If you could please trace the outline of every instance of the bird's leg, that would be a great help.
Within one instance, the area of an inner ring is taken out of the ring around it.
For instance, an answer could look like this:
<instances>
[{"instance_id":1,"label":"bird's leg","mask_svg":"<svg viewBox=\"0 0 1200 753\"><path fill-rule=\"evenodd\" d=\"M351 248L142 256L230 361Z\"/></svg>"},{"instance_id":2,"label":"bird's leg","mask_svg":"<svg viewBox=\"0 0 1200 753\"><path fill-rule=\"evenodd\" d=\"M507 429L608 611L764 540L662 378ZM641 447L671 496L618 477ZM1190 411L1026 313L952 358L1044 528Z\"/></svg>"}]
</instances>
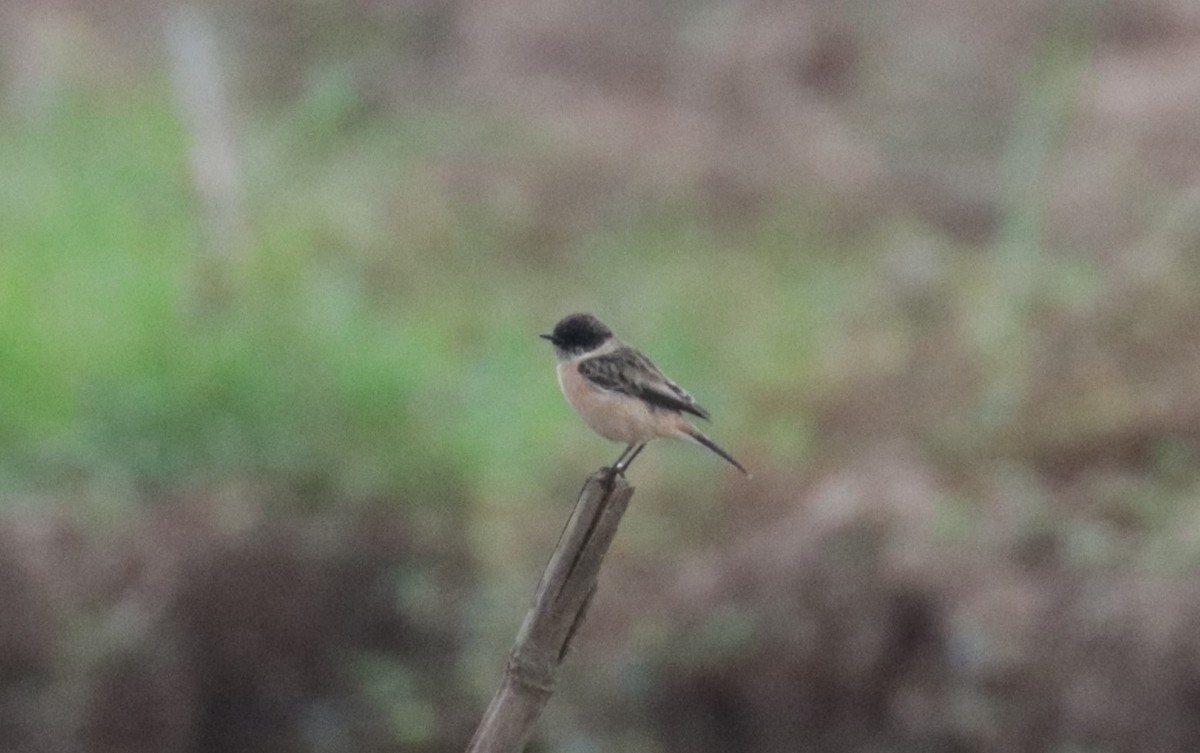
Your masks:
<instances>
[{"instance_id":1,"label":"bird's leg","mask_svg":"<svg viewBox=\"0 0 1200 753\"><path fill-rule=\"evenodd\" d=\"M639 446L635 444L629 444L623 451L614 463L607 469L609 478L613 478L618 474L623 473L623 468L622 463L630 453L636 449Z\"/></svg>"},{"instance_id":2,"label":"bird's leg","mask_svg":"<svg viewBox=\"0 0 1200 753\"><path fill-rule=\"evenodd\" d=\"M625 459L625 453L621 454L624 459L623 465L620 458L618 462L615 466L615 472L623 475L625 471L637 456L644 448L647 444L643 443L635 446L631 445L629 449L634 450Z\"/></svg>"}]
</instances>

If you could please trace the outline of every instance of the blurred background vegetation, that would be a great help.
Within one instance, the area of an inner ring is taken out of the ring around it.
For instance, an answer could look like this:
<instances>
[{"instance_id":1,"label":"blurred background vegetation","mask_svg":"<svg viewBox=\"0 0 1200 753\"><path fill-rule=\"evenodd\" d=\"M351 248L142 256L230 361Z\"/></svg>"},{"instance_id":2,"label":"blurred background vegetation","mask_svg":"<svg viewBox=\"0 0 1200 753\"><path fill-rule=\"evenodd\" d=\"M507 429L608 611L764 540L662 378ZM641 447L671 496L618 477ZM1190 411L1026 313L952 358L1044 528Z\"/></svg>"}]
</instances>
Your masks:
<instances>
[{"instance_id":1,"label":"blurred background vegetation","mask_svg":"<svg viewBox=\"0 0 1200 753\"><path fill-rule=\"evenodd\" d=\"M639 491L605 570L598 599L536 742L537 750L672 753L676 751L1193 751L1200 747L1200 388L1200 10L1192 1L750 0L707 2L214 0L208 4L11 0L0 7L0 717L3 751L459 751L500 676L507 649L582 478L619 451L589 433L560 400L542 333L566 312L591 310L652 356L717 416L712 435L756 472L748 482L694 447L655 445L632 471Z\"/></svg>"}]
</instances>

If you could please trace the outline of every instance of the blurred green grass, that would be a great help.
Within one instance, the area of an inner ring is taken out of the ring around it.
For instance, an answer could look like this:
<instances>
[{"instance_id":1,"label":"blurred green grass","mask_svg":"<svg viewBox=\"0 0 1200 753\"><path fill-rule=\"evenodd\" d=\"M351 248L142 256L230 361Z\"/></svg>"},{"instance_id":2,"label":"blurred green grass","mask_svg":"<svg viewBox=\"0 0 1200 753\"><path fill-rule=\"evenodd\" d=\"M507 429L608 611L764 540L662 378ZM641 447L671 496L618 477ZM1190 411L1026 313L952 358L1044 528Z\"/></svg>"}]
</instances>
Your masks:
<instances>
[{"instance_id":1,"label":"blurred green grass","mask_svg":"<svg viewBox=\"0 0 1200 753\"><path fill-rule=\"evenodd\" d=\"M444 165L498 152L519 161L547 148L546 140L510 125L422 110L355 122L354 103L338 98L339 87L320 81L294 107L249 124L244 141L248 242L220 268L231 295L211 309L196 300L209 266L188 181L184 137L165 86L71 94L36 118L7 113L0 138L0 214L0 381L0 472L9 488L162 488L229 478L273 478L319 502L387 499L418 492L424 497L473 498L485 488L507 499L558 482L547 470L558 466L569 479L610 459L616 448L591 437L558 397L549 354L535 336L568 311L592 308L695 392L719 416L715 436L736 449L753 419L766 443L784 458L805 447L809 430L798 408L778 412L771 403L796 397L830 340L864 262L862 255L833 253L817 208L785 207L775 219L729 237L706 225L700 203L686 197L636 211L603 213L572 238L539 246L505 209L463 201L438 178Z\"/></svg>"},{"instance_id":2,"label":"blurred green grass","mask_svg":"<svg viewBox=\"0 0 1200 753\"><path fill-rule=\"evenodd\" d=\"M582 179L591 167L570 143L503 119L430 106L366 112L334 67L285 108L248 115L241 134L247 239L228 259L214 258L202 245L201 221L189 183L185 138L166 83L67 92L43 113L3 112L0 144L0 339L0 482L5 488L80 492L76 498L125 503L170 489L264 480L284 498L314 505L403 500L425 509L483 502L492 511L567 496L582 474L610 460L618 449L589 433L559 398L550 355L537 335L570 310L593 310L695 393L716 415L712 436L758 469L795 468L819 456L814 405L864 397L888 388L909 396L913 416L891 430L912 433L941 456L982 459L1022 433L1050 430L1028 414L1048 321L1090 316L1104 295L1103 273L1092 260L1041 250L1032 213L1042 189L1020 187L1021 176L1045 170L1042 162L1010 166L1011 203L999 244L1017 253L975 254L909 217L882 216L855 222L812 195L785 196L747 222L714 217L702 197L683 193L652 198L585 191L582 210L520 184L525 171ZM642 482L687 498L725 471L701 452L663 445L638 469ZM1099 420L1085 402L1067 404L1059 420L1092 427ZM227 293L213 305L203 294L214 273ZM1045 100L1067 84L1058 77L1029 94ZM1048 129L1061 128L1062 108L1045 114Z\"/></svg>"}]
</instances>

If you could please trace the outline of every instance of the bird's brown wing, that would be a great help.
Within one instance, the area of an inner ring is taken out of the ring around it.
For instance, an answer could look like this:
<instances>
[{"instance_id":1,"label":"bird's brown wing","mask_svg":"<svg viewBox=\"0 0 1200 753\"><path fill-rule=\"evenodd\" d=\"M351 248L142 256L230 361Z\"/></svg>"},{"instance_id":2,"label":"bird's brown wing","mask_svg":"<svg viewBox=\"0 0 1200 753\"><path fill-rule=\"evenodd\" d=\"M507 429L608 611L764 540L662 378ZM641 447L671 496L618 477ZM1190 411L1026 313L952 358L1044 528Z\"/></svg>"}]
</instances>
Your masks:
<instances>
[{"instance_id":1,"label":"bird's brown wing","mask_svg":"<svg viewBox=\"0 0 1200 753\"><path fill-rule=\"evenodd\" d=\"M631 347L621 347L612 352L583 359L578 365L579 372L593 384L603 390L618 392L643 400L652 405L680 412L685 412L709 420L709 413L697 403L692 396L667 377L644 355Z\"/></svg>"}]
</instances>

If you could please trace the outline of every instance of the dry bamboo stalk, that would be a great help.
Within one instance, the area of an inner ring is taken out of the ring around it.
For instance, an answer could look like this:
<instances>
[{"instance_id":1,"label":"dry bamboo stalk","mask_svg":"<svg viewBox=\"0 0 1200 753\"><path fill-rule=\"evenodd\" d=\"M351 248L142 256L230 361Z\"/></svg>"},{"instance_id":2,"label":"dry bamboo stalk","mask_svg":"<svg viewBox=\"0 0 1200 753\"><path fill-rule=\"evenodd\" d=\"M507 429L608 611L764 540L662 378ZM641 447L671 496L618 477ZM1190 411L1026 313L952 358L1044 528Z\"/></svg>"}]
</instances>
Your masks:
<instances>
[{"instance_id":1,"label":"dry bamboo stalk","mask_svg":"<svg viewBox=\"0 0 1200 753\"><path fill-rule=\"evenodd\" d=\"M492 699L467 749L467 753L521 753L530 740L537 720L553 692L558 668L568 652L572 639L581 625L595 589L600 566L634 490L622 477L610 478L606 468L593 474L586 482L573 512L547 565L530 608L519 631L500 687Z\"/></svg>"}]
</instances>

